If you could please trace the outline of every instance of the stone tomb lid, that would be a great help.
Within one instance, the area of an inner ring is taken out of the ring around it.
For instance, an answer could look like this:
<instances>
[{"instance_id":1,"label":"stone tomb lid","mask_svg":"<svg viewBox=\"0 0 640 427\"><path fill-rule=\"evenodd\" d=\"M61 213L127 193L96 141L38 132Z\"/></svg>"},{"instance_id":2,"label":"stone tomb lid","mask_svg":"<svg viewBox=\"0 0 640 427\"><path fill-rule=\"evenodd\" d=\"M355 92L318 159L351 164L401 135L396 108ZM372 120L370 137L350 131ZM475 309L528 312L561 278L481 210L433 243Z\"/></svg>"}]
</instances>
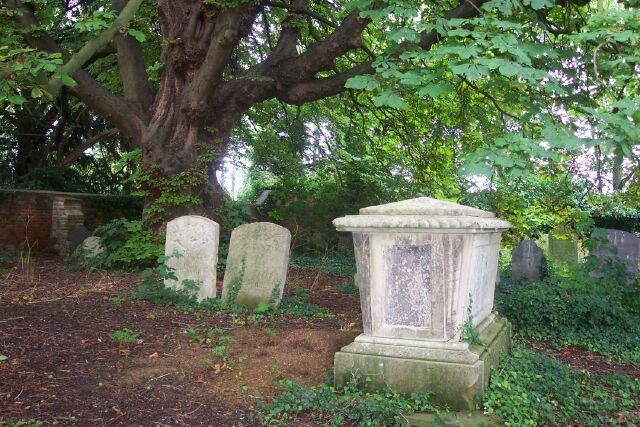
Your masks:
<instances>
[{"instance_id":1,"label":"stone tomb lid","mask_svg":"<svg viewBox=\"0 0 640 427\"><path fill-rule=\"evenodd\" d=\"M363 231L367 229L398 229L392 231L453 230L465 229L470 231L475 230L481 231L500 230L511 228L511 224L496 217L494 213L446 201L439 200L427 197L420 197L413 199L363 208L359 210L359 215L351 215L335 219L332 224L340 231Z\"/></svg>"}]
</instances>

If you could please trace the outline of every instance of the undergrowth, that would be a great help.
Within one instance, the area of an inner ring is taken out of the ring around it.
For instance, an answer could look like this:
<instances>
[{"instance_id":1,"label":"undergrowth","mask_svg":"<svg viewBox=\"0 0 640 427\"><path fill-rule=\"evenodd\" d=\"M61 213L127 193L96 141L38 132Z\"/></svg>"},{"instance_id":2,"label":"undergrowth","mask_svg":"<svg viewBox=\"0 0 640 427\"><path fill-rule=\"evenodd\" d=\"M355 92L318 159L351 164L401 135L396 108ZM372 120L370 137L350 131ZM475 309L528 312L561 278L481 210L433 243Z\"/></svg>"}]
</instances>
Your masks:
<instances>
[{"instance_id":1,"label":"undergrowth","mask_svg":"<svg viewBox=\"0 0 640 427\"><path fill-rule=\"evenodd\" d=\"M291 296L283 298L277 308L265 303L261 303L252 310L242 306L238 306L218 298L208 298L201 301L196 300L200 284L192 281L183 281L181 289L164 286L164 279L178 280L167 262L170 257L160 256L157 260L157 265L144 271L140 277L144 279L138 287L134 295L136 299L148 301L155 305L165 306L171 305L188 312L198 311L208 313L223 312L243 318L245 323L256 323L266 318L281 317L334 317L332 313L325 308L309 302L310 292L304 288L293 285L291 292Z\"/></svg>"},{"instance_id":2,"label":"undergrowth","mask_svg":"<svg viewBox=\"0 0 640 427\"><path fill-rule=\"evenodd\" d=\"M287 426L300 417L308 417L315 423L321 423L326 426L379 426L383 425L400 426L410 426L405 416L417 411L435 411L436 409L431 403L429 393L414 393L407 395L397 393L388 387L380 392L366 392L368 377L353 375L345 385L335 386L328 383L308 388L291 381L282 381L278 384L283 390L271 403L258 402L258 417L262 425Z\"/></svg>"},{"instance_id":3,"label":"undergrowth","mask_svg":"<svg viewBox=\"0 0 640 427\"><path fill-rule=\"evenodd\" d=\"M537 283L502 283L498 288L496 294L496 306L499 312L507 317L518 334L528 339L551 340L566 345L576 345L601 354L613 359L640 366L640 295L637 282L630 282L619 265L611 264L603 266L594 265L595 259L574 267L554 267L550 269L548 277ZM602 277L593 277L588 273L600 270Z\"/></svg>"},{"instance_id":4,"label":"undergrowth","mask_svg":"<svg viewBox=\"0 0 640 427\"><path fill-rule=\"evenodd\" d=\"M352 258L336 254L332 254L324 256L311 255L307 254L293 254L291 261L292 265L302 268L317 270L321 270L329 274L344 277L352 277L356 272L355 262Z\"/></svg>"},{"instance_id":5,"label":"undergrowth","mask_svg":"<svg viewBox=\"0 0 640 427\"><path fill-rule=\"evenodd\" d=\"M570 368L562 363L535 352L517 346L513 348L511 356L502 362L492 375L489 388L483 395L484 411L489 414L494 414L502 419L506 426L555 426L578 425L594 426L609 425L638 425L640 418L637 409L640 402L640 380L620 375L605 376L591 375L585 371Z\"/></svg>"},{"instance_id":6,"label":"undergrowth","mask_svg":"<svg viewBox=\"0 0 640 427\"><path fill-rule=\"evenodd\" d=\"M116 219L96 229L93 234L100 237L105 252L93 256L87 252L83 245L79 245L69 259L74 268L88 270L117 269L131 269L139 267L152 265L157 258L165 251L163 245L155 240L151 231L143 227L142 220L128 220L124 218Z\"/></svg>"}]
</instances>

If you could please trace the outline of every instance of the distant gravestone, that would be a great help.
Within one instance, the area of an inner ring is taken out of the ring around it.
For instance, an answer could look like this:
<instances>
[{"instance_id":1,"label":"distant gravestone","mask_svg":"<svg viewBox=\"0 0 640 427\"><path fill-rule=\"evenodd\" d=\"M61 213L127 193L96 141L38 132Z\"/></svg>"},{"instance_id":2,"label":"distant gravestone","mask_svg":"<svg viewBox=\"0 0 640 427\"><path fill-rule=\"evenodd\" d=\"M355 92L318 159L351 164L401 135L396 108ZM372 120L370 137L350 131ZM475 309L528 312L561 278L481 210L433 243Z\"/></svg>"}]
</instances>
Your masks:
<instances>
[{"instance_id":1,"label":"distant gravestone","mask_svg":"<svg viewBox=\"0 0 640 427\"><path fill-rule=\"evenodd\" d=\"M542 278L542 270L544 258L544 254L542 249L536 245L536 243L530 240L524 240L512 252L512 281L526 280L532 282L540 281Z\"/></svg>"},{"instance_id":2,"label":"distant gravestone","mask_svg":"<svg viewBox=\"0 0 640 427\"><path fill-rule=\"evenodd\" d=\"M104 246L100 237L94 236L90 236L85 239L82 244L85 254L89 257L94 258L99 255L105 252L106 250Z\"/></svg>"},{"instance_id":3,"label":"distant gravestone","mask_svg":"<svg viewBox=\"0 0 640 427\"><path fill-rule=\"evenodd\" d=\"M224 301L253 308L261 303L265 303L273 306L279 305L284 289L289 261L289 251L291 239L291 233L285 228L275 224L266 222L258 222L239 226L232 231L223 285L222 297Z\"/></svg>"},{"instance_id":4,"label":"distant gravestone","mask_svg":"<svg viewBox=\"0 0 640 427\"><path fill-rule=\"evenodd\" d=\"M177 218L167 223L165 247L165 255L170 257L167 264L173 271L178 280L166 279L165 286L177 289L182 289L184 285L183 281L190 280L200 283L197 295L198 300L216 297L216 270L219 235L219 224L202 216L190 215ZM178 256L173 256L177 252Z\"/></svg>"},{"instance_id":5,"label":"distant gravestone","mask_svg":"<svg viewBox=\"0 0 640 427\"><path fill-rule=\"evenodd\" d=\"M82 244L89 237L93 234L84 226L80 226L73 229L69 232L68 237L68 243L70 252L73 253L78 246Z\"/></svg>"},{"instance_id":6,"label":"distant gravestone","mask_svg":"<svg viewBox=\"0 0 640 427\"><path fill-rule=\"evenodd\" d=\"M569 234L566 234L566 230L560 229L555 229L549 235L549 256L554 260L571 264L577 264L579 259L578 254L579 247L578 245L578 241Z\"/></svg>"},{"instance_id":7,"label":"distant gravestone","mask_svg":"<svg viewBox=\"0 0 640 427\"><path fill-rule=\"evenodd\" d=\"M638 273L638 264L640 260L640 239L631 233L624 231L612 229L606 229L608 245L616 249L617 253L606 246L596 244L596 248L591 254L604 261L615 257L625 262L627 270L632 280L636 278Z\"/></svg>"}]
</instances>

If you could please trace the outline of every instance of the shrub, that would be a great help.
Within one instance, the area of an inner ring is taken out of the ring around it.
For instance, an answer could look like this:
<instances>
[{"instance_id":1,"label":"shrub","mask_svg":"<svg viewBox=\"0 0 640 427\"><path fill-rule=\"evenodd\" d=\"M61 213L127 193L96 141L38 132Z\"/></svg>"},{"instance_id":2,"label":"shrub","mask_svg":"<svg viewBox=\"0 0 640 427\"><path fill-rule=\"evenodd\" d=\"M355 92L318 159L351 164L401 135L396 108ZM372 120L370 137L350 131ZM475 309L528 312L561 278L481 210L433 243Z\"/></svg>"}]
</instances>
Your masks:
<instances>
[{"instance_id":1,"label":"shrub","mask_svg":"<svg viewBox=\"0 0 640 427\"><path fill-rule=\"evenodd\" d=\"M94 257L88 256L81 244L71 257L71 261L81 268L90 269L133 268L150 265L163 253L163 245L155 240L151 230L145 229L140 220L129 220L121 218L113 220L107 224L96 229L94 234L100 237L106 250L103 254Z\"/></svg>"}]
</instances>

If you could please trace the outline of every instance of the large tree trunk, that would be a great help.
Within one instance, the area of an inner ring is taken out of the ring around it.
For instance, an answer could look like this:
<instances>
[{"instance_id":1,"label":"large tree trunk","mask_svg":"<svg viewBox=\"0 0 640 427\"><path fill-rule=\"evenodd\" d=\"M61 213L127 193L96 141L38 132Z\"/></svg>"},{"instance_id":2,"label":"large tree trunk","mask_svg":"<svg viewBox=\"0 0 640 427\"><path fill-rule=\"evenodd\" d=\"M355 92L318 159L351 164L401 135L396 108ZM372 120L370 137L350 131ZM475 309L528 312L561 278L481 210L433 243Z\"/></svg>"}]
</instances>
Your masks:
<instances>
[{"instance_id":1,"label":"large tree trunk","mask_svg":"<svg viewBox=\"0 0 640 427\"><path fill-rule=\"evenodd\" d=\"M192 214L205 216L220 222L224 212L226 193L215 177L215 172L225 153L228 141L228 130L212 132L206 127L196 123L191 123L181 114L173 110L161 115L161 120L154 122L145 132L142 142L142 151L143 189L146 193L145 201L144 222L156 229L161 228L167 221L179 216Z\"/></svg>"}]
</instances>

